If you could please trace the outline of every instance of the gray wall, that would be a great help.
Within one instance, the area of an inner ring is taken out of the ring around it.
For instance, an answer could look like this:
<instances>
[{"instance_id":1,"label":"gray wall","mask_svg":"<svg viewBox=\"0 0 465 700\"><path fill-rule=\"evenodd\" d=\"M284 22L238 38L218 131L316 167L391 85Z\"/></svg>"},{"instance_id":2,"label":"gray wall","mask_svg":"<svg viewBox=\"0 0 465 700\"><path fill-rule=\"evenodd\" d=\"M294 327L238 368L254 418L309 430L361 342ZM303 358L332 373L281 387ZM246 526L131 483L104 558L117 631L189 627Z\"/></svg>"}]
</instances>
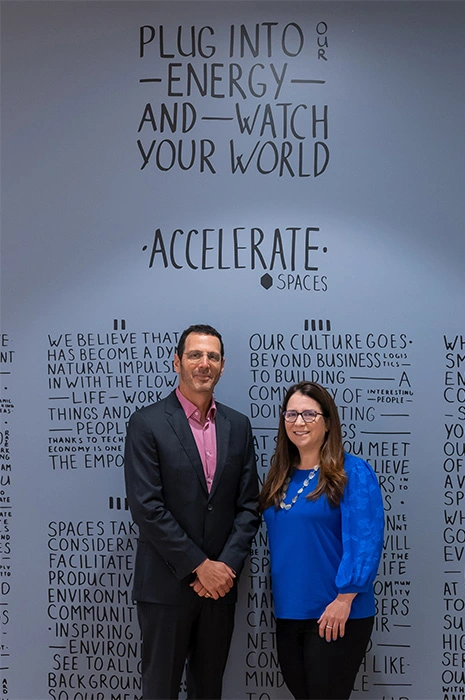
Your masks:
<instances>
[{"instance_id":1,"label":"gray wall","mask_svg":"<svg viewBox=\"0 0 465 700\"><path fill-rule=\"evenodd\" d=\"M192 322L210 322L224 333L227 362L216 396L251 416L260 474L264 478L273 448L279 405L287 385L306 377L330 387L341 411L347 449L372 462L386 497L386 544L376 588L379 609L376 630L357 683L355 698L438 699L464 696L464 473L465 371L463 191L464 135L464 4L459 2L350 2L2 2L2 251L0 567L2 697L12 700L127 700L140 697L138 630L130 600L135 534L124 499L122 453L126 419L135 408L166 395L176 383L171 363L177 333ZM249 565L242 578L235 637L225 683L225 698L288 698L276 660L266 532L256 537Z\"/></svg>"}]
</instances>

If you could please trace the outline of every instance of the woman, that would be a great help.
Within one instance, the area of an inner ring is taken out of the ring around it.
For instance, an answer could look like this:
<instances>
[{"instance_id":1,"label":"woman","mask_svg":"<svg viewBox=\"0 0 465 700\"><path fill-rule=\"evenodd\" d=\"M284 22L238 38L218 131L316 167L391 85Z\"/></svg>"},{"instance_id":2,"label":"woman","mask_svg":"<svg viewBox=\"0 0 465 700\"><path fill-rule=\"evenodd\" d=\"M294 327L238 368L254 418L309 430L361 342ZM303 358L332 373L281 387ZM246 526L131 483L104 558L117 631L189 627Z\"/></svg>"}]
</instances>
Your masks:
<instances>
[{"instance_id":1,"label":"woman","mask_svg":"<svg viewBox=\"0 0 465 700\"><path fill-rule=\"evenodd\" d=\"M354 682L370 638L375 612L373 584L382 550L384 513L380 488L372 468L364 460L343 452L341 427L336 405L327 390L315 383L300 382L289 389L284 400L275 452L261 495L261 505L269 536L272 585L275 609L278 656L285 682L296 699L346 699L350 697Z\"/></svg>"}]
</instances>

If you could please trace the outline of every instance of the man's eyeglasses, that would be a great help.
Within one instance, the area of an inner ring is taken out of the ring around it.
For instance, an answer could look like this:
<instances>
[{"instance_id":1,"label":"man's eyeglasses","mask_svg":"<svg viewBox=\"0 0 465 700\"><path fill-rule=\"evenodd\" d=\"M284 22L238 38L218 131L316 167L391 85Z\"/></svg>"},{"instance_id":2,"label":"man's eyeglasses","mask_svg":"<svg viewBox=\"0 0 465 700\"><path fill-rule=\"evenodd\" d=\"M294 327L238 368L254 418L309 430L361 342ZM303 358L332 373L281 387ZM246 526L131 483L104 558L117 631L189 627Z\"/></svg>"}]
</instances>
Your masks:
<instances>
[{"instance_id":1,"label":"man's eyeglasses","mask_svg":"<svg viewBox=\"0 0 465 700\"><path fill-rule=\"evenodd\" d=\"M313 423L316 419L318 415L325 415L321 413L314 410L307 410L300 412L293 410L287 410L282 412L285 422L292 423L296 422L297 418L301 416L305 423Z\"/></svg>"}]
</instances>

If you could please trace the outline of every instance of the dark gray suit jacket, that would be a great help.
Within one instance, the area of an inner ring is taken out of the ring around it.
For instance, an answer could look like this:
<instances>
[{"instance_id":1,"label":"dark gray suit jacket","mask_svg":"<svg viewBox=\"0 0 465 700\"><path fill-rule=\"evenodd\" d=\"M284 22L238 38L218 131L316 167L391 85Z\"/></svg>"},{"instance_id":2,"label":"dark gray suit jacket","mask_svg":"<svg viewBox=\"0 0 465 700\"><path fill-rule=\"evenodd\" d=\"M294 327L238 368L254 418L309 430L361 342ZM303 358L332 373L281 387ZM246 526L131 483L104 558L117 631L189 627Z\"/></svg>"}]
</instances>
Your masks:
<instances>
[{"instance_id":1,"label":"dark gray suit jacket","mask_svg":"<svg viewBox=\"0 0 465 700\"><path fill-rule=\"evenodd\" d=\"M134 578L133 600L166 604L189 604L196 595L189 586L193 570L206 558L223 561L239 574L259 523L257 508L258 484L250 423L244 415L221 404L216 404L217 467L212 488L209 495L199 453L182 406L173 391L166 399L135 412L129 421L125 450L125 475L127 496L134 521L140 529ZM235 603L237 592L236 585L220 602Z\"/></svg>"}]
</instances>

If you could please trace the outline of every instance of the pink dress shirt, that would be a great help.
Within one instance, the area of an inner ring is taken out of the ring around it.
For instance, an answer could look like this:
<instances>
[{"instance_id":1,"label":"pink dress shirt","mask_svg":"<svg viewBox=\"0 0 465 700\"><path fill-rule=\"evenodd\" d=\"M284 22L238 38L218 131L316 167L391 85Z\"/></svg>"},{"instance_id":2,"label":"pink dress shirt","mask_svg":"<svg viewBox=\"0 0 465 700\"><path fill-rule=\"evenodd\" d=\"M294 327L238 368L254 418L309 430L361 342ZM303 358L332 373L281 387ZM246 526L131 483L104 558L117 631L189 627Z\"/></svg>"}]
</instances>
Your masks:
<instances>
[{"instance_id":1,"label":"pink dress shirt","mask_svg":"<svg viewBox=\"0 0 465 700\"><path fill-rule=\"evenodd\" d=\"M184 411L196 443L202 463L208 492L210 493L216 469L217 457L216 430L215 422L216 406L213 398L204 423L201 422L201 417L200 410L183 395L177 387L176 395Z\"/></svg>"}]
</instances>

